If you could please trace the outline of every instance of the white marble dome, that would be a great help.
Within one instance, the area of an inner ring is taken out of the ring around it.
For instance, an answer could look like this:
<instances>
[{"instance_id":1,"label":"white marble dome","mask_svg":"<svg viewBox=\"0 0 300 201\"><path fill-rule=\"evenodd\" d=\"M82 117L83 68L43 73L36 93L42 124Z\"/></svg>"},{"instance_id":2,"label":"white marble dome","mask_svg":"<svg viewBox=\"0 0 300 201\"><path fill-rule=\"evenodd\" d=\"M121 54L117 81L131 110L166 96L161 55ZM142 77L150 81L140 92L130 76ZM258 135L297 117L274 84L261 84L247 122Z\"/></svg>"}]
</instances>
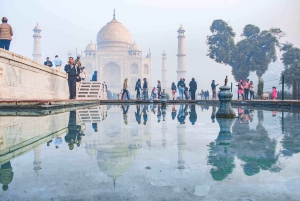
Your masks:
<instances>
[{"instance_id":1,"label":"white marble dome","mask_svg":"<svg viewBox=\"0 0 300 201\"><path fill-rule=\"evenodd\" d=\"M85 51L95 51L96 49L95 44L92 43L92 40L91 43L86 46Z\"/></svg>"},{"instance_id":2,"label":"white marble dome","mask_svg":"<svg viewBox=\"0 0 300 201\"><path fill-rule=\"evenodd\" d=\"M97 41L98 49L109 47L121 47L128 48L132 41L132 38L130 33L127 28L115 19L113 19L99 31L97 37Z\"/></svg>"},{"instance_id":3,"label":"white marble dome","mask_svg":"<svg viewBox=\"0 0 300 201\"><path fill-rule=\"evenodd\" d=\"M139 46L134 42L134 43L130 45L129 51L134 52L140 52L141 50Z\"/></svg>"}]
</instances>

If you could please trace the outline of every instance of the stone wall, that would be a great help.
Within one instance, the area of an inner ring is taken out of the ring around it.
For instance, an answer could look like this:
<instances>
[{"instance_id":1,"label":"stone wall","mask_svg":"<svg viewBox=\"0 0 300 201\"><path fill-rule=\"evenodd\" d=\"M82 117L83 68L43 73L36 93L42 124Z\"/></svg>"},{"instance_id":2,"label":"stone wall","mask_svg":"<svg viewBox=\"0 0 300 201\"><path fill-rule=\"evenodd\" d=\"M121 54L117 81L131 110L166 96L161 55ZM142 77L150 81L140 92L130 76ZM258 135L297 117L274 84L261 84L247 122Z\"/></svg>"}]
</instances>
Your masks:
<instances>
[{"instance_id":1,"label":"stone wall","mask_svg":"<svg viewBox=\"0 0 300 201\"><path fill-rule=\"evenodd\" d=\"M66 73L45 66L32 60L22 56L6 50L0 49L0 99L14 99L31 100L36 99L40 100L59 99L69 99L69 93L67 80Z\"/></svg>"}]
</instances>

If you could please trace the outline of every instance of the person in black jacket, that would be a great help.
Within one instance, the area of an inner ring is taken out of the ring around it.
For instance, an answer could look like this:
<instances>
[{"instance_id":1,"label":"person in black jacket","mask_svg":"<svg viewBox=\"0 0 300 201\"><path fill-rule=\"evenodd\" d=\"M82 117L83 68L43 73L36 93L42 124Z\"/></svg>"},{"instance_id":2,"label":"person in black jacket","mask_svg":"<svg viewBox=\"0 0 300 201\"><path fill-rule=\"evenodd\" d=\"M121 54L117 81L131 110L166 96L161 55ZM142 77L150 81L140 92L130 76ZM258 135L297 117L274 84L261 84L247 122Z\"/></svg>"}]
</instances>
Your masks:
<instances>
[{"instance_id":1,"label":"person in black jacket","mask_svg":"<svg viewBox=\"0 0 300 201\"><path fill-rule=\"evenodd\" d=\"M68 74L68 81L70 97L69 98L71 99L75 99L76 97L76 79L79 75L80 73L80 69L76 62L74 65L74 62L73 57L69 57L69 60L67 66L66 64L64 69Z\"/></svg>"},{"instance_id":2,"label":"person in black jacket","mask_svg":"<svg viewBox=\"0 0 300 201\"><path fill-rule=\"evenodd\" d=\"M191 100L195 100L195 96L197 88L197 84L194 78L192 78L191 82L189 84L191 95Z\"/></svg>"},{"instance_id":3,"label":"person in black jacket","mask_svg":"<svg viewBox=\"0 0 300 201\"><path fill-rule=\"evenodd\" d=\"M44 65L49 66L47 67L52 67L53 66L52 62L51 62L49 57L47 57L45 63L44 61Z\"/></svg>"}]
</instances>

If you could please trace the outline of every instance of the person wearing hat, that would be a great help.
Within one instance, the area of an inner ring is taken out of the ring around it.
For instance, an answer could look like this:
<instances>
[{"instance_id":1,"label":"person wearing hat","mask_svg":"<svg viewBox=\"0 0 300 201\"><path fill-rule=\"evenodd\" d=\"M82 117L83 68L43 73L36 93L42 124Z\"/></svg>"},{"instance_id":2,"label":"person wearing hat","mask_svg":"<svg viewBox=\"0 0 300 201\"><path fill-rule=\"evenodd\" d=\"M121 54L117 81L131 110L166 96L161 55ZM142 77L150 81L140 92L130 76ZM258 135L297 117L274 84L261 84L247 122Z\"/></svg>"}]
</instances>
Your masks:
<instances>
[{"instance_id":1,"label":"person wearing hat","mask_svg":"<svg viewBox=\"0 0 300 201\"><path fill-rule=\"evenodd\" d=\"M6 17L3 17L2 20L2 24L0 26L0 48L4 49L9 50L9 49L13 34L13 31L11 25L7 24L8 20Z\"/></svg>"},{"instance_id":2,"label":"person wearing hat","mask_svg":"<svg viewBox=\"0 0 300 201\"><path fill-rule=\"evenodd\" d=\"M44 65L49 66L47 67L52 67L53 66L52 62L51 62L49 57L47 57L45 63L44 61Z\"/></svg>"},{"instance_id":3,"label":"person wearing hat","mask_svg":"<svg viewBox=\"0 0 300 201\"><path fill-rule=\"evenodd\" d=\"M62 65L62 61L59 59L58 55L56 55L54 61L55 67L58 69L56 70L60 70Z\"/></svg>"}]
</instances>

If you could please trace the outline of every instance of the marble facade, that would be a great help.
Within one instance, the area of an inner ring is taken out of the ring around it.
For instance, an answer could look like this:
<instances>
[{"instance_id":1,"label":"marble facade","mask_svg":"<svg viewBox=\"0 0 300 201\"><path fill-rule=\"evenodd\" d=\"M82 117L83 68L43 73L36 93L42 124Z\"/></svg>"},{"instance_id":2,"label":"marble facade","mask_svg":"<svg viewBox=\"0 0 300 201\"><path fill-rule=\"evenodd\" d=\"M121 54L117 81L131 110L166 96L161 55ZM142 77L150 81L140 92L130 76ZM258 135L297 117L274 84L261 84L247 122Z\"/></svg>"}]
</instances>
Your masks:
<instances>
[{"instance_id":1,"label":"marble facade","mask_svg":"<svg viewBox=\"0 0 300 201\"><path fill-rule=\"evenodd\" d=\"M57 70L52 68L49 68L39 63L27 58L9 51L4 50L0 48L0 84L1 88L0 93L0 99L14 99L31 100L36 99L40 100L55 99L68 99L69 95L68 84L66 79L67 77L66 73Z\"/></svg>"}]
</instances>

